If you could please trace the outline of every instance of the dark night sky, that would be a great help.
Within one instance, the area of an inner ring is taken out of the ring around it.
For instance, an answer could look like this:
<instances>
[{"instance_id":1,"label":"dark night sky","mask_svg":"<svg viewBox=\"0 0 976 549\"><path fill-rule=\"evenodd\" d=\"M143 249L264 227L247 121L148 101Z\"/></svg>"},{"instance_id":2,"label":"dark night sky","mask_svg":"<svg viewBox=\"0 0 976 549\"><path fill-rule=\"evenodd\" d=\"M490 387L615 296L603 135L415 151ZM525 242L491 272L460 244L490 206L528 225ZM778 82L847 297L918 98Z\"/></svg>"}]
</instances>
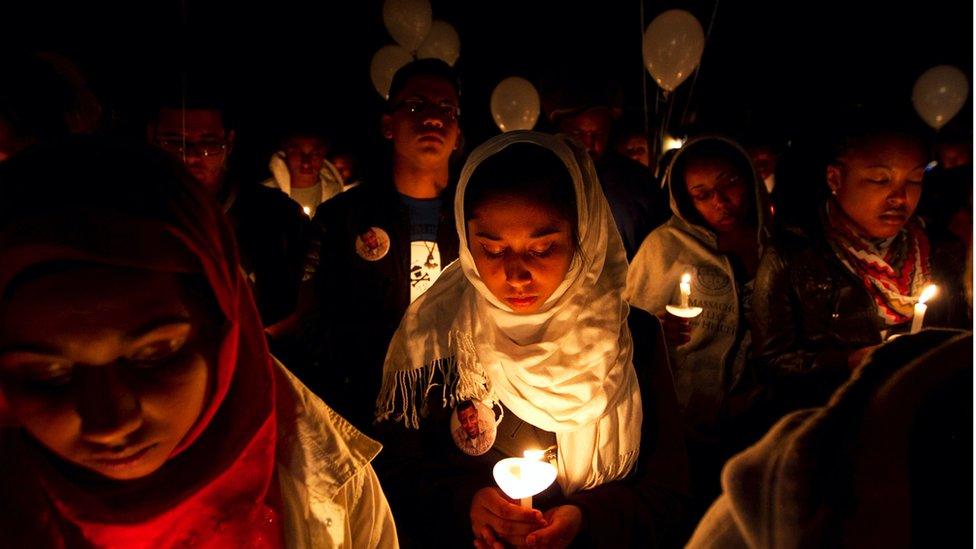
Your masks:
<instances>
[{"instance_id":1,"label":"dark night sky","mask_svg":"<svg viewBox=\"0 0 976 549\"><path fill-rule=\"evenodd\" d=\"M850 102L909 101L912 83L927 67L953 63L972 78L972 3L959 0L931 0L916 2L820 0L816 2L719 0L691 0L684 2L643 0L644 18L641 22L641 0L606 0L575 3L547 0L432 0L434 17L452 22L461 36L461 56L458 66L465 83L465 122L469 143L483 140L495 132L487 101L496 82L508 75L521 75L535 80L555 70L582 79L614 79L623 87L632 118L641 119L641 31L659 12L676 7L692 11L707 29L714 9L716 14L693 95L689 78L674 95L673 125L685 108L702 128L790 137L825 112ZM70 2L21 1L0 19L0 35L14 37L21 48L56 50L77 60L106 104L133 121L160 86L178 81L181 72L221 83L239 117L241 142L256 152L271 146L275 129L296 116L311 118L332 129L337 140L360 148L375 144L379 99L369 79L369 61L379 47L392 42L381 21L381 0L249 2L188 0L163 2ZM971 135L971 99L953 126ZM655 85L648 80L652 108Z\"/></svg>"}]
</instances>

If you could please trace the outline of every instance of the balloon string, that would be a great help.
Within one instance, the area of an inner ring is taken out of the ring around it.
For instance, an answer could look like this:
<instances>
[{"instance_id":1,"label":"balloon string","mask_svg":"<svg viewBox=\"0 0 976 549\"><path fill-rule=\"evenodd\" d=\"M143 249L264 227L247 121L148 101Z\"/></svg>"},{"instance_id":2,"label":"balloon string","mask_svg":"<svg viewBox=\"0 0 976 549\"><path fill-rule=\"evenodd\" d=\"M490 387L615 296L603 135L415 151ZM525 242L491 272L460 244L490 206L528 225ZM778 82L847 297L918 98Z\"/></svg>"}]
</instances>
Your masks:
<instances>
[{"instance_id":1,"label":"balloon string","mask_svg":"<svg viewBox=\"0 0 976 549\"><path fill-rule=\"evenodd\" d=\"M646 67L642 67L642 91L644 132L645 136L649 136L650 130L647 94L647 80L648 72ZM639 0L640 25L641 39L643 41L645 11L644 6L644 0Z\"/></svg>"},{"instance_id":2,"label":"balloon string","mask_svg":"<svg viewBox=\"0 0 976 549\"><path fill-rule=\"evenodd\" d=\"M658 155L662 153L661 149L662 143L659 137L660 124L661 122L659 115L660 107L660 90L656 86L655 90L654 107L654 114L653 119L658 125L656 129L652 134L654 137L654 141L653 148Z\"/></svg>"},{"instance_id":3,"label":"balloon string","mask_svg":"<svg viewBox=\"0 0 976 549\"><path fill-rule=\"evenodd\" d=\"M663 150L664 138L666 130L666 116L662 115L658 120L658 125L654 133L654 138L656 143L660 144L657 150L660 152L655 163L655 173L659 178L663 178L663 174L660 172L659 165L660 155L663 155L665 151ZM655 114L658 110L656 105L662 101L668 101L669 97L668 92L660 88L658 88L655 94Z\"/></svg>"},{"instance_id":4,"label":"balloon string","mask_svg":"<svg viewBox=\"0 0 976 549\"><path fill-rule=\"evenodd\" d=\"M670 93L665 90L662 90L664 98L668 103L668 107L663 119L661 129L661 141L663 146L664 139L670 126L673 109L675 102L674 94Z\"/></svg>"},{"instance_id":5,"label":"balloon string","mask_svg":"<svg viewBox=\"0 0 976 549\"><path fill-rule=\"evenodd\" d=\"M187 134L186 129L187 93L187 74L186 63L181 62L180 79L180 97L181 107L180 111L181 119L181 160L186 163L186 151L187 153L186 138ZM186 0L181 0L180 7L181 31L184 36L189 34L188 29L188 13ZM188 46L182 45L182 57L181 61L188 59Z\"/></svg>"},{"instance_id":6,"label":"balloon string","mask_svg":"<svg viewBox=\"0 0 976 549\"><path fill-rule=\"evenodd\" d=\"M706 32L703 47L702 57L694 73L688 96L680 120L681 127L685 125L688 110L691 104L694 91L703 64L705 51L708 51L707 45L714 26L719 5L719 0L715 0L715 2Z\"/></svg>"}]
</instances>

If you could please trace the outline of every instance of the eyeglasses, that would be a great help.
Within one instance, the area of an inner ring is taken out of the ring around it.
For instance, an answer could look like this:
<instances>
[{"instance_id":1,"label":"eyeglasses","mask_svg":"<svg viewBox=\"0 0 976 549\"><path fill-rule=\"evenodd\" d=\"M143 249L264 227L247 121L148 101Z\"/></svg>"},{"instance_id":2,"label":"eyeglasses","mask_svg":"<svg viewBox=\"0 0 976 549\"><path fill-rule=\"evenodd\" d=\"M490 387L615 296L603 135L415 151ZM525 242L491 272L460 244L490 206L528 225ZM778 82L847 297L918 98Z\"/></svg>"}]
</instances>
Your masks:
<instances>
[{"instance_id":1,"label":"eyeglasses","mask_svg":"<svg viewBox=\"0 0 976 549\"><path fill-rule=\"evenodd\" d=\"M422 99L406 99L394 105L393 111L405 109L412 114L424 113L431 111L449 121L456 121L460 116L460 108L450 103L444 102L437 104L431 103Z\"/></svg>"},{"instance_id":2,"label":"eyeglasses","mask_svg":"<svg viewBox=\"0 0 976 549\"><path fill-rule=\"evenodd\" d=\"M709 202L719 194L726 198L732 189L745 185L745 180L737 175L718 182L712 189L702 189L692 193L691 196L694 201L701 202Z\"/></svg>"},{"instance_id":3,"label":"eyeglasses","mask_svg":"<svg viewBox=\"0 0 976 549\"><path fill-rule=\"evenodd\" d=\"M163 149L173 154L182 155L196 153L203 157L216 156L226 153L227 145L225 141L212 139L195 141L189 141L177 138L178 139L158 139L157 144Z\"/></svg>"}]
</instances>

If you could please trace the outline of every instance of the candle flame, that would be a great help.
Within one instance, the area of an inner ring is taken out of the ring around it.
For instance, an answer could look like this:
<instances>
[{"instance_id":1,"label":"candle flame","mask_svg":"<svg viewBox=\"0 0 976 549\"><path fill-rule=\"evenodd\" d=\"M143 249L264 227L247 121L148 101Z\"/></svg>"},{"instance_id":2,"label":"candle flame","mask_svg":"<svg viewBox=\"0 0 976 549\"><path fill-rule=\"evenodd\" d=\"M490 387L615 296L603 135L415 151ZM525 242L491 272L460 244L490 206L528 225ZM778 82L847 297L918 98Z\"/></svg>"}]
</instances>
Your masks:
<instances>
[{"instance_id":1,"label":"candle flame","mask_svg":"<svg viewBox=\"0 0 976 549\"><path fill-rule=\"evenodd\" d=\"M523 453L524 459L541 460L545 457L545 450L525 450Z\"/></svg>"},{"instance_id":2,"label":"candle flame","mask_svg":"<svg viewBox=\"0 0 976 549\"><path fill-rule=\"evenodd\" d=\"M935 284L931 284L926 286L918 299L918 303L923 304L934 297L938 293L938 288Z\"/></svg>"},{"instance_id":3,"label":"candle flame","mask_svg":"<svg viewBox=\"0 0 976 549\"><path fill-rule=\"evenodd\" d=\"M545 490L555 481L557 474L556 467L550 463L539 459L531 459L533 455L537 456L544 453L538 450L524 452L525 458L505 458L496 463L492 471L495 480L499 487L508 497L516 500L531 497Z\"/></svg>"},{"instance_id":4,"label":"candle flame","mask_svg":"<svg viewBox=\"0 0 976 549\"><path fill-rule=\"evenodd\" d=\"M666 135L663 141L663 151L666 151L675 149L679 149L685 144L685 140Z\"/></svg>"},{"instance_id":5,"label":"candle flame","mask_svg":"<svg viewBox=\"0 0 976 549\"><path fill-rule=\"evenodd\" d=\"M311 211L310 207L304 205L303 210L306 216L310 215Z\"/></svg>"},{"instance_id":6,"label":"candle flame","mask_svg":"<svg viewBox=\"0 0 976 549\"><path fill-rule=\"evenodd\" d=\"M691 277L690 273L684 273L681 278L681 282L686 284L690 283Z\"/></svg>"}]
</instances>

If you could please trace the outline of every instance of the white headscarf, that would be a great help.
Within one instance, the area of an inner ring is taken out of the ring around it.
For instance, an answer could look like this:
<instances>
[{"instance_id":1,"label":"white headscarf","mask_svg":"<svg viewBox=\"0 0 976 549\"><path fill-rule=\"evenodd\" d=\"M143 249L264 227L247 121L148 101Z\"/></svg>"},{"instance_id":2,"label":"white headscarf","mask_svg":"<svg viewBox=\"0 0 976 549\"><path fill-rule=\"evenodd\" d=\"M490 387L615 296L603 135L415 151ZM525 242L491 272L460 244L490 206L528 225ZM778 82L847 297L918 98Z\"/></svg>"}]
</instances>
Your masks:
<instances>
[{"instance_id":1,"label":"white headscarf","mask_svg":"<svg viewBox=\"0 0 976 549\"><path fill-rule=\"evenodd\" d=\"M592 164L586 153L563 137L518 130L495 137L473 151L463 168L455 197L455 219L460 242L460 259L448 266L431 288L411 305L391 343L384 366L383 383L377 404L377 418L383 420L398 411L397 419L415 428L419 423L416 395L425 399L435 384L442 381L443 406L452 406L460 400L477 399L492 404L498 400L525 422L556 434L558 446L558 479L565 495L625 477L635 465L639 449L642 416L641 397L632 361L632 341L627 322L629 309L622 297L628 267L624 249ZM536 313L518 314L491 293L481 278L468 247L463 207L466 185L479 164L514 143L531 143L552 151L565 164L575 187L581 253L576 254L563 282Z\"/></svg>"}]
</instances>

